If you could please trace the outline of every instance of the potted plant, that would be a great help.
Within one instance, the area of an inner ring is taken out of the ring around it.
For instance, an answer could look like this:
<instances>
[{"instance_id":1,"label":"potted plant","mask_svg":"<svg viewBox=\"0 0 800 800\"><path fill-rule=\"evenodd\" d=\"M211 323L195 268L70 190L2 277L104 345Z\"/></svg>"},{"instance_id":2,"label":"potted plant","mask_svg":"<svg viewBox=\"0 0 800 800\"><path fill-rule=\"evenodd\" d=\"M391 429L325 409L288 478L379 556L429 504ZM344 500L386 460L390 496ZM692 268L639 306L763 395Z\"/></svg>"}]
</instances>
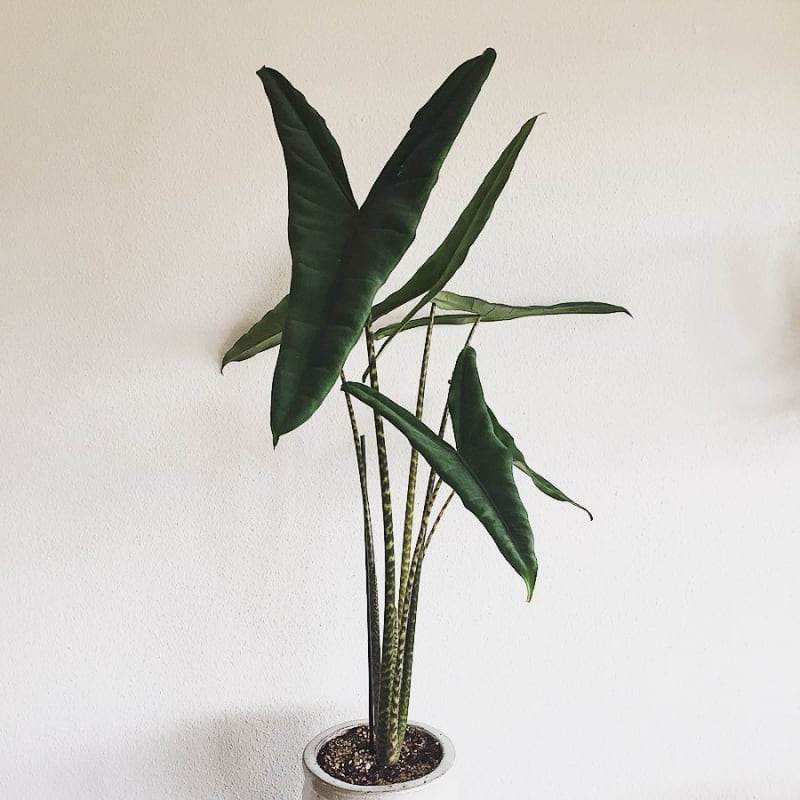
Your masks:
<instances>
[{"instance_id":1,"label":"potted plant","mask_svg":"<svg viewBox=\"0 0 800 800\"><path fill-rule=\"evenodd\" d=\"M484 527L503 556L523 580L530 601L538 571L531 528L512 473L516 467L549 497L578 505L530 467L512 437L486 404L471 340L478 324L545 315L625 313L621 306L592 302L515 306L490 302L445 290L487 221L537 117L528 118L500 155L441 244L400 289L376 303L376 295L410 245L441 166L496 59L493 49L457 66L421 109L360 206L354 198L338 146L322 118L282 74L265 67L258 71L269 100L287 168L289 217L288 232L292 261L290 292L226 352L221 367L279 346L272 387L270 419L274 443L309 419L334 387L340 383L350 422L361 494L366 580L368 715L363 724L348 723L320 734L305 750L306 798L394 797L413 791L430 798L453 796L453 747L444 735L427 726L408 723L416 621L424 559L447 505L456 496ZM420 327L425 329L414 410L407 410L379 391L379 357L398 334ZM469 333L452 372L446 406L435 430L422 421L430 352L436 327L469 325ZM381 496L383 591L379 592L367 473L368 445L357 418L357 403L371 411ZM411 447L401 526L396 540L384 421L403 432ZM345 379L345 360L361 338L365 339L367 369L360 382ZM416 495L420 457L429 465L424 494ZM401 321L387 324L386 316L405 306ZM454 443L447 442L449 423Z\"/></svg>"}]
</instances>

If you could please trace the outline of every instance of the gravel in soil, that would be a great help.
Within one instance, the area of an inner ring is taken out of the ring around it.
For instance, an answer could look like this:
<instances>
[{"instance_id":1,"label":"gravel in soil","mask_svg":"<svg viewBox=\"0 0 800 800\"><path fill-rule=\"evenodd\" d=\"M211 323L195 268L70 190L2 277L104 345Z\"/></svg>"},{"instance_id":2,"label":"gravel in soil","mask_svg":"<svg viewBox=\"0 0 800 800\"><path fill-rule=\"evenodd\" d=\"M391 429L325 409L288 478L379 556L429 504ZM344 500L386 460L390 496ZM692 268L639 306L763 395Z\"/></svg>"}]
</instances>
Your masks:
<instances>
[{"instance_id":1,"label":"gravel in soil","mask_svg":"<svg viewBox=\"0 0 800 800\"><path fill-rule=\"evenodd\" d=\"M443 754L440 742L422 729L409 725L407 729L399 760L396 765L380 767L370 745L368 726L364 725L352 728L325 743L320 749L317 759L319 766L332 777L356 785L387 785L418 779L432 772L441 762Z\"/></svg>"}]
</instances>

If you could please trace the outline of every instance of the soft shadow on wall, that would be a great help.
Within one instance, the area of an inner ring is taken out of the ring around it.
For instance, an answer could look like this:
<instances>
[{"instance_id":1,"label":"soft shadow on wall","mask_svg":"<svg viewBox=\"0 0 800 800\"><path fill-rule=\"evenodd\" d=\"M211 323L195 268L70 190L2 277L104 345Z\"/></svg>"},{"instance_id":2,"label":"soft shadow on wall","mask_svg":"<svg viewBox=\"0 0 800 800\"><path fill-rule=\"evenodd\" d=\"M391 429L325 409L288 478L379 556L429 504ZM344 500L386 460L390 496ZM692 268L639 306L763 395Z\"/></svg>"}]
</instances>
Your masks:
<instances>
[{"instance_id":1,"label":"soft shadow on wall","mask_svg":"<svg viewBox=\"0 0 800 800\"><path fill-rule=\"evenodd\" d=\"M187 722L180 726L153 732L149 737L118 740L94 751L88 751L60 767L47 770L11 792L14 799L63 800L93 799L112 800L264 800L268 798L295 798L300 796L302 784L300 761L303 747L318 732L346 716L341 709L289 707L232 711L210 718Z\"/></svg>"},{"instance_id":2,"label":"soft shadow on wall","mask_svg":"<svg viewBox=\"0 0 800 800\"><path fill-rule=\"evenodd\" d=\"M792 410L800 410L800 231L793 239L783 264L784 281L786 289L786 313L781 356L781 364L785 369L788 382L788 394L787 403Z\"/></svg>"}]
</instances>

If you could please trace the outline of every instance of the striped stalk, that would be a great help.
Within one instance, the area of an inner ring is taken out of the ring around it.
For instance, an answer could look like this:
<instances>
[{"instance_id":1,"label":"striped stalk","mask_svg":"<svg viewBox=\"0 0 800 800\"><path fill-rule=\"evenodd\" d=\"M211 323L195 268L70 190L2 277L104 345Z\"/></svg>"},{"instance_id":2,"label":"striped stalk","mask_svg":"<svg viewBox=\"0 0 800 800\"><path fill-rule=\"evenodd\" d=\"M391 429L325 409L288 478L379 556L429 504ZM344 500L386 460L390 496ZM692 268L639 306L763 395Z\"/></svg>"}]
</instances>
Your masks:
<instances>
[{"instance_id":1,"label":"striped stalk","mask_svg":"<svg viewBox=\"0 0 800 800\"><path fill-rule=\"evenodd\" d=\"M410 590L404 598L405 602L400 608L400 621L401 629L398 651L398 660L402 660L402 671L399 675L400 682L397 695L398 719L398 741L402 744L406 731L413 659L413 655L419 587L423 560L429 544L428 526L434 502L442 483L441 479L437 479L426 501L409 571ZM431 535L450 499L448 498L438 516L431 531Z\"/></svg>"},{"instance_id":2,"label":"striped stalk","mask_svg":"<svg viewBox=\"0 0 800 800\"><path fill-rule=\"evenodd\" d=\"M398 668L397 678L399 682L399 688L395 687L397 703L397 757L405 736L409 704L419 587L423 560L432 536L453 496L453 492L448 496L429 531L430 519L436 499L443 482L430 468L421 522L413 557L408 572L407 589L405 593L401 590L399 609ZM429 339L434 319L435 306L432 307L428 323L428 337L426 337L426 351L422 359L427 360L430 344ZM438 433L443 439L449 417L449 408L445 405ZM480 319L478 318L471 327L464 346L469 346Z\"/></svg>"},{"instance_id":3,"label":"striped stalk","mask_svg":"<svg viewBox=\"0 0 800 800\"><path fill-rule=\"evenodd\" d=\"M381 662L380 651L380 627L376 567L374 553L374 542L371 523L370 511L367 497L365 436L361 436L358 456L360 466L359 470L362 483L362 497L364 501L365 516L364 520L365 550L365 564L367 603L369 690L369 718L370 740L374 750L375 744L375 727L377 711L377 704L380 685L380 666Z\"/></svg>"},{"instance_id":4,"label":"striped stalk","mask_svg":"<svg viewBox=\"0 0 800 800\"><path fill-rule=\"evenodd\" d=\"M410 594L408 616L406 626L405 647L403 661L403 673L399 701L398 738L403 741L406 733L410 695L411 678L412 674L415 632L419 591L421 575L421 561L415 572Z\"/></svg>"},{"instance_id":5,"label":"striped stalk","mask_svg":"<svg viewBox=\"0 0 800 800\"><path fill-rule=\"evenodd\" d=\"M392 764L391 758L397 749L397 710L392 705L395 672L397 668L397 623L395 549L389 474L383 418L375 411L374 416L380 482L384 536L384 622L377 726L375 740L376 757L381 764ZM367 347L370 383L373 389L379 390L374 341L370 318L364 327Z\"/></svg>"},{"instance_id":6,"label":"striped stalk","mask_svg":"<svg viewBox=\"0 0 800 800\"><path fill-rule=\"evenodd\" d=\"M398 718L403 717L399 713L401 692L404 670L404 656L407 632L410 585L410 573L413 533L414 512L419 454L413 447L411 451L405 511L398 606L399 613L398 628L397 666L395 673L392 694L392 707L398 710ZM436 306L431 304L419 376L416 410L417 420L422 418L429 360ZM405 737L405 726L398 726L398 735L396 745L396 752L391 755L393 759L398 758Z\"/></svg>"},{"instance_id":7,"label":"striped stalk","mask_svg":"<svg viewBox=\"0 0 800 800\"><path fill-rule=\"evenodd\" d=\"M412 568L413 582L407 615L405 641L405 646L403 654L403 671L399 702L398 738L401 743L404 739L407 725L410 696L414 649L414 644L420 584L423 560L431 540L449 504L454 496L455 492L451 491L445 500L427 536L418 538L418 543L422 541L418 559Z\"/></svg>"},{"instance_id":8,"label":"striped stalk","mask_svg":"<svg viewBox=\"0 0 800 800\"><path fill-rule=\"evenodd\" d=\"M399 608L403 608L405 596L408 590L409 573L412 547L414 510L419 456L418 451L412 448L411 452L406 500L401 563L399 598ZM436 307L432 302L430 309L419 379L416 408L416 418L421 420L423 411L430 351Z\"/></svg>"},{"instance_id":9,"label":"striped stalk","mask_svg":"<svg viewBox=\"0 0 800 800\"><path fill-rule=\"evenodd\" d=\"M375 745L375 728L380 677L380 627L376 569L374 553L374 541L368 492L366 456L366 441L364 435L360 436L351 397L345 393L348 412L356 453L363 511L365 564L367 622L368 690L370 739L373 749ZM343 372L341 378L344 384L345 377Z\"/></svg>"}]
</instances>

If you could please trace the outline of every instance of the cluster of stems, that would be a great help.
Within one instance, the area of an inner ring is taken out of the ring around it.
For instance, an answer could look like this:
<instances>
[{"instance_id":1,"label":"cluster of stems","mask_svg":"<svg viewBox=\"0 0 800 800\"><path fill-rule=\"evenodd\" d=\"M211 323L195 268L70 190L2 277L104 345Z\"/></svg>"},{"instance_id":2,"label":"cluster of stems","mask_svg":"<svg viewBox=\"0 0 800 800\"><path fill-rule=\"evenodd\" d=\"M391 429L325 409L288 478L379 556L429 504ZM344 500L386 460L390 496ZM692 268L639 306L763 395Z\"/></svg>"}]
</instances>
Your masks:
<instances>
[{"instance_id":1,"label":"cluster of stems","mask_svg":"<svg viewBox=\"0 0 800 800\"><path fill-rule=\"evenodd\" d=\"M399 759L407 728L417 612L423 561L433 536L453 495L451 490L434 519L433 512L443 482L430 468L416 540L414 536L415 508L419 453L412 447L407 486L398 583L392 503L385 435L382 417L374 411L374 423L382 507L384 566L383 624L381 628L374 540L367 479L366 438L360 434L351 398L345 393L357 460L363 512L366 587L370 741L380 765L394 765ZM416 403L416 418L422 418L436 305L431 304L421 362ZM367 348L369 381L373 389L379 391L375 346L371 323L369 318L364 329ZM438 433L443 438L448 420L448 412L445 406ZM472 337L474 325L467 341Z\"/></svg>"}]
</instances>

